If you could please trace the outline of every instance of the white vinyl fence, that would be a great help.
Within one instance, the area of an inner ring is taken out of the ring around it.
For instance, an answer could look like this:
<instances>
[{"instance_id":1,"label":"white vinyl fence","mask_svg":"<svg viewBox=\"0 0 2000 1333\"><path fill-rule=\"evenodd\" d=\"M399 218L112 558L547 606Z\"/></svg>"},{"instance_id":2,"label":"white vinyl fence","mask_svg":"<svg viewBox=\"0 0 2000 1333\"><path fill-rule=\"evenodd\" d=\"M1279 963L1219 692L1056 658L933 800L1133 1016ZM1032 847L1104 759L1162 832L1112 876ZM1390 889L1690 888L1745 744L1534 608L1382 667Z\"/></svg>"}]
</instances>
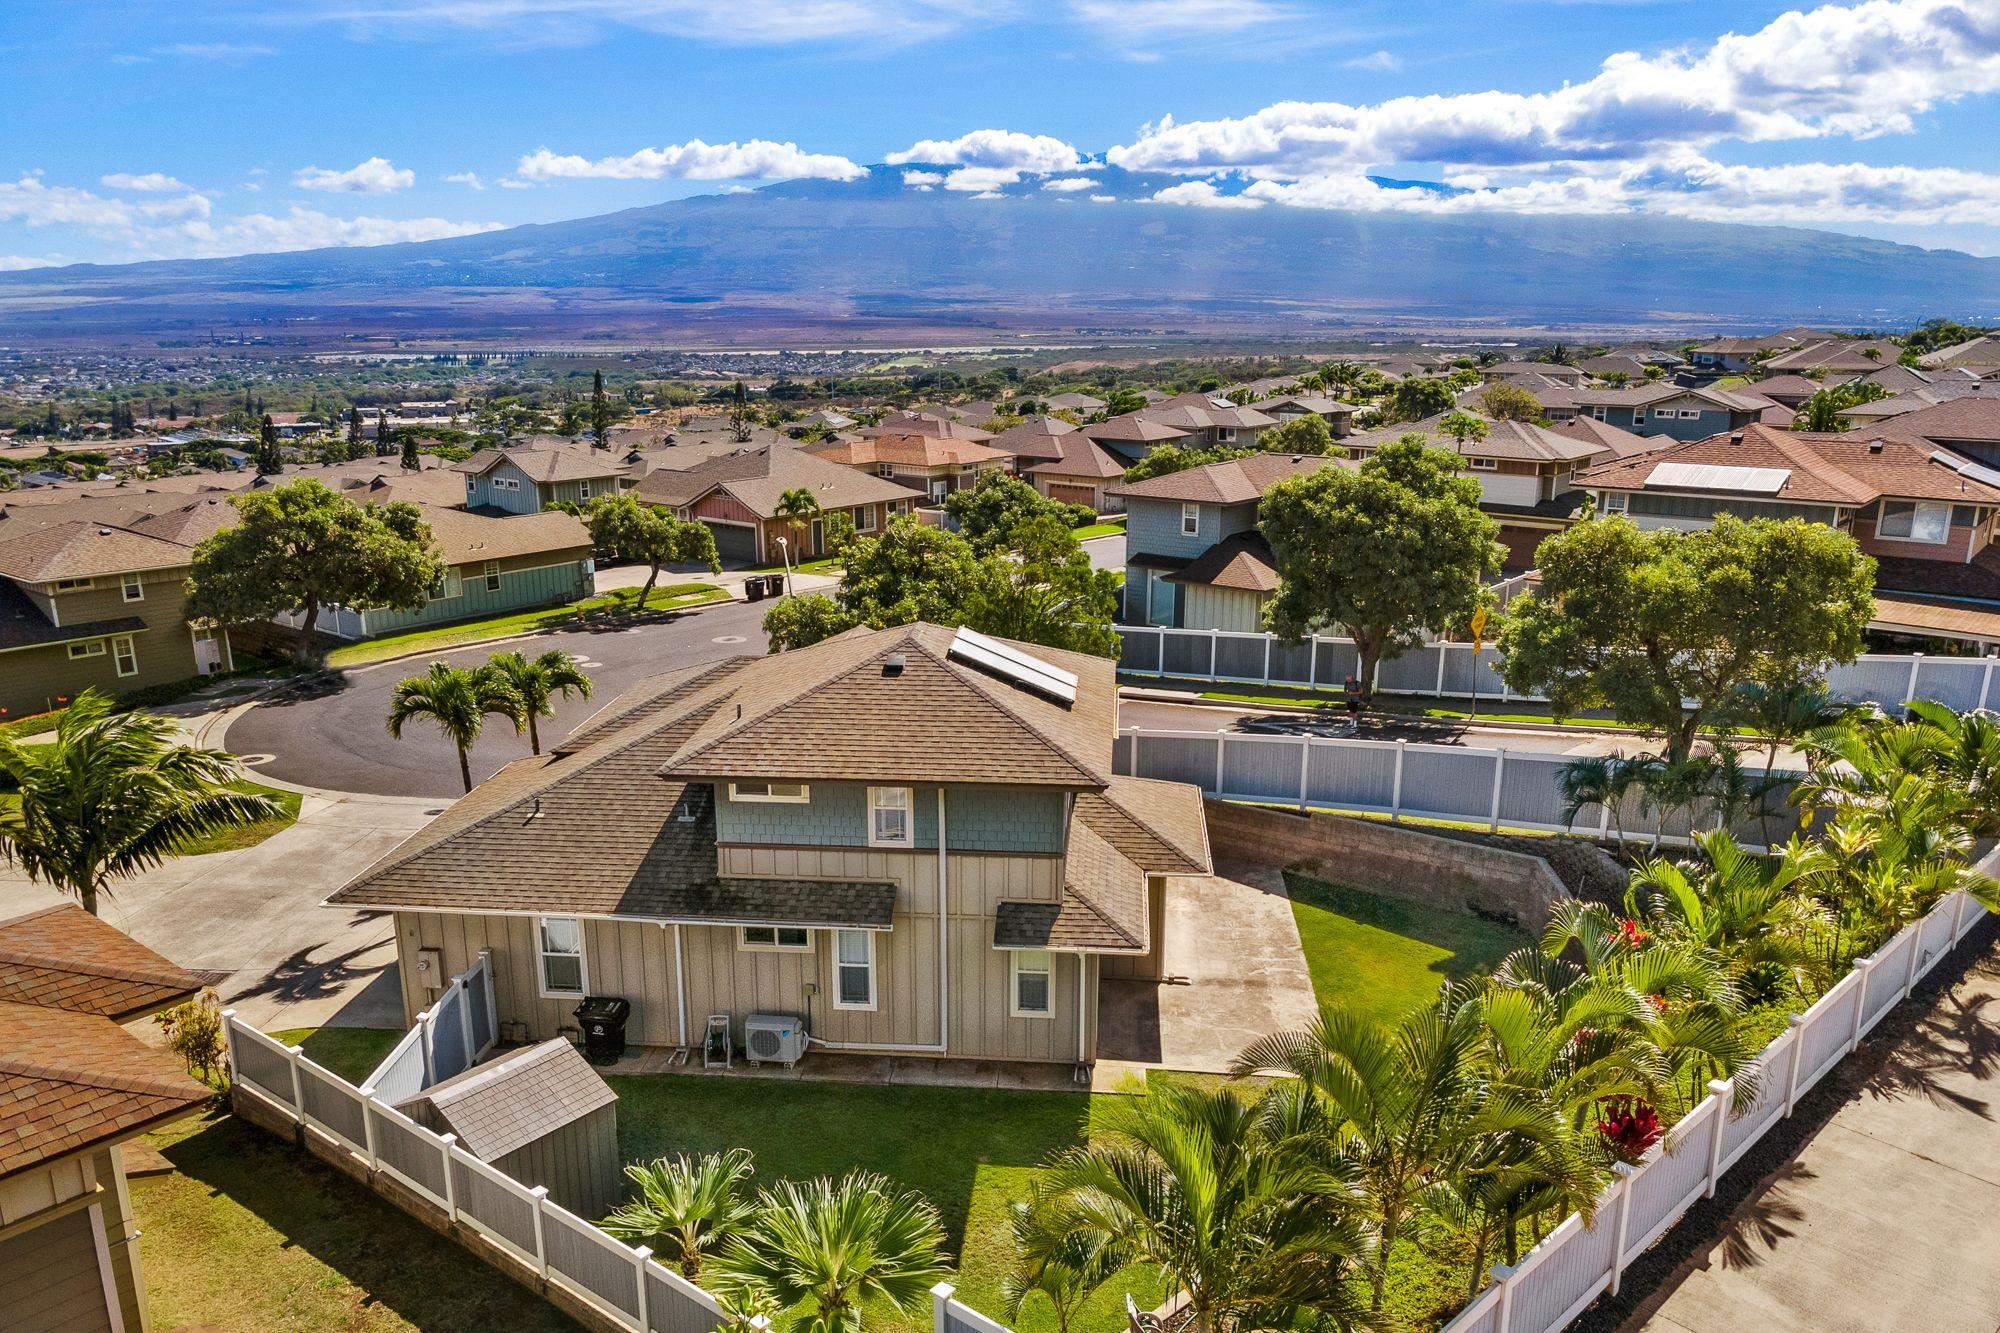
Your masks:
<instances>
[{"instance_id":1,"label":"white vinyl fence","mask_svg":"<svg viewBox=\"0 0 2000 1333\"><path fill-rule=\"evenodd\" d=\"M1711 1082L1709 1095L1634 1167L1622 1167L1597 1201L1589 1224L1573 1213L1515 1266L1495 1266L1487 1289L1446 1326L1445 1333L1553 1333L1577 1317L1602 1293L1617 1294L1623 1271L1670 1228L1696 1200L1712 1196L1721 1177L1779 1120L1790 1116L1801 1097L1846 1056L1881 1019L1981 918L1984 910L1966 894L1954 893L1883 945L1801 1015L1735 1080Z\"/></svg>"},{"instance_id":2,"label":"white vinyl fence","mask_svg":"<svg viewBox=\"0 0 2000 1333\"><path fill-rule=\"evenodd\" d=\"M1119 625L1121 640L1120 671L1135 675L1218 684L1340 689L1359 669L1359 656L1351 639L1315 636L1311 641L1290 646L1270 634ZM2000 683L1995 677L2000 658L1939 657L1911 655L1867 655L1827 673L1827 686L1836 699L1896 709L1915 699L1935 700L1961 712L2000 704ZM1435 641L1378 664L1373 690L1387 694L1540 702L1539 697L1510 691L1497 673L1501 653L1489 644L1475 656L1472 644Z\"/></svg>"},{"instance_id":3,"label":"white vinyl fence","mask_svg":"<svg viewBox=\"0 0 2000 1333\"><path fill-rule=\"evenodd\" d=\"M385 1102L396 1104L475 1065L491 1049L497 1038L497 1015L490 955L484 952L474 965L452 980L434 1005L418 1015L416 1023L363 1083Z\"/></svg>"},{"instance_id":4,"label":"white vinyl fence","mask_svg":"<svg viewBox=\"0 0 2000 1333\"><path fill-rule=\"evenodd\" d=\"M1543 752L1360 739L1130 728L1121 732L1114 747L1114 770L1121 774L1188 783L1219 799L1484 824L1493 831L1508 828L1606 837L1619 830L1627 839L1686 845L1692 829L1710 826L1707 802L1667 812L1663 829L1643 792L1630 792L1615 811L1598 803L1587 804L1566 824L1560 779L1573 757ZM1784 842L1799 828L1798 813L1786 803L1790 784L1799 775L1782 769L1772 775L1780 785L1765 798L1770 817L1744 817L1731 831L1742 843L1759 848Z\"/></svg>"}]
</instances>

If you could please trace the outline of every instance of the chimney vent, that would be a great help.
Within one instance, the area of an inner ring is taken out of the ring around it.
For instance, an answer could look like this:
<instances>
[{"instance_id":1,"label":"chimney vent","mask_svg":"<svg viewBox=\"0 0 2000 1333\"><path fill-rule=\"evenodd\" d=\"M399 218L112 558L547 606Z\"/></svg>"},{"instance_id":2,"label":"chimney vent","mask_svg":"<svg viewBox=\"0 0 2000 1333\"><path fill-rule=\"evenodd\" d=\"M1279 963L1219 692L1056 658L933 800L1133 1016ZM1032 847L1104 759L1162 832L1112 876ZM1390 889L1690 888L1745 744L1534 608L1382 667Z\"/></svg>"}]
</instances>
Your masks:
<instances>
[{"instance_id":1,"label":"chimney vent","mask_svg":"<svg viewBox=\"0 0 2000 1333\"><path fill-rule=\"evenodd\" d=\"M1880 454L1884 451L1885 443L1882 439L1877 438L1870 441L1868 445L1868 451L1872 454Z\"/></svg>"},{"instance_id":2,"label":"chimney vent","mask_svg":"<svg viewBox=\"0 0 2000 1333\"><path fill-rule=\"evenodd\" d=\"M907 664L907 659L905 654L899 652L888 655L882 662L882 673L884 677L896 677L902 674Z\"/></svg>"},{"instance_id":3,"label":"chimney vent","mask_svg":"<svg viewBox=\"0 0 2000 1333\"><path fill-rule=\"evenodd\" d=\"M1729 443L1733 445L1742 445L1744 438L1742 431L1731 432L1729 439Z\"/></svg>"}]
</instances>

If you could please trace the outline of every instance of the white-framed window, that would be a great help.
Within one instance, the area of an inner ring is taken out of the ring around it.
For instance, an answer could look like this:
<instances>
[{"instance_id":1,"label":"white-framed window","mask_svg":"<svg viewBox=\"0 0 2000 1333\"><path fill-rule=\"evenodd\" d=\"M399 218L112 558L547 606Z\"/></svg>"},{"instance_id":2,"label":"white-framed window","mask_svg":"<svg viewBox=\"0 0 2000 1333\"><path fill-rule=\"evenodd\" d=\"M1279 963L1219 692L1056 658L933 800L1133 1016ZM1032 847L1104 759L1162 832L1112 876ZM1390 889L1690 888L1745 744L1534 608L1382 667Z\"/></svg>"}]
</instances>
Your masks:
<instances>
[{"instance_id":1,"label":"white-framed window","mask_svg":"<svg viewBox=\"0 0 2000 1333\"><path fill-rule=\"evenodd\" d=\"M136 572L126 572L121 579L122 600L129 603L144 601L144 587L142 575Z\"/></svg>"},{"instance_id":2,"label":"white-framed window","mask_svg":"<svg viewBox=\"0 0 2000 1333\"><path fill-rule=\"evenodd\" d=\"M873 532L876 527L876 511L873 505L856 506L853 511L853 519L857 533Z\"/></svg>"},{"instance_id":3,"label":"white-framed window","mask_svg":"<svg viewBox=\"0 0 2000 1333\"><path fill-rule=\"evenodd\" d=\"M880 463L877 470L880 477L889 478L895 476L895 470L892 464L886 463Z\"/></svg>"},{"instance_id":4,"label":"white-framed window","mask_svg":"<svg viewBox=\"0 0 2000 1333\"><path fill-rule=\"evenodd\" d=\"M448 600L462 596L462 576L456 568L447 567L440 579L433 587L430 596L432 600Z\"/></svg>"},{"instance_id":5,"label":"white-framed window","mask_svg":"<svg viewBox=\"0 0 2000 1333\"><path fill-rule=\"evenodd\" d=\"M1623 514L1627 512L1629 497L1625 492L1608 492L1604 495L1605 511L1610 514Z\"/></svg>"},{"instance_id":6,"label":"white-framed window","mask_svg":"<svg viewBox=\"0 0 2000 1333\"><path fill-rule=\"evenodd\" d=\"M478 478L469 475L466 480L466 489L469 496L476 492Z\"/></svg>"},{"instance_id":7,"label":"white-framed window","mask_svg":"<svg viewBox=\"0 0 2000 1333\"><path fill-rule=\"evenodd\" d=\"M122 678L137 675L138 669L135 641L131 636L119 636L111 640L111 648L117 675Z\"/></svg>"},{"instance_id":8,"label":"white-framed window","mask_svg":"<svg viewBox=\"0 0 2000 1333\"><path fill-rule=\"evenodd\" d=\"M1183 503L1181 510L1181 535L1190 536L1198 535L1199 527L1200 505L1192 503Z\"/></svg>"},{"instance_id":9,"label":"white-framed window","mask_svg":"<svg viewBox=\"0 0 2000 1333\"><path fill-rule=\"evenodd\" d=\"M739 949L762 951L808 952L812 946L810 930L802 927L762 926L746 926L739 929Z\"/></svg>"},{"instance_id":10,"label":"white-framed window","mask_svg":"<svg viewBox=\"0 0 2000 1333\"><path fill-rule=\"evenodd\" d=\"M587 995L587 969L584 951L583 928L579 919L567 917L540 917L537 924L538 938L540 994L545 997Z\"/></svg>"},{"instance_id":11,"label":"white-framed window","mask_svg":"<svg viewBox=\"0 0 2000 1333\"><path fill-rule=\"evenodd\" d=\"M520 490L519 478L497 477L492 480L491 484L494 490L516 491Z\"/></svg>"},{"instance_id":12,"label":"white-framed window","mask_svg":"<svg viewBox=\"0 0 2000 1333\"><path fill-rule=\"evenodd\" d=\"M1017 950L1010 953L1010 1014L1015 1017L1045 1018L1052 1014L1051 954L1044 950Z\"/></svg>"},{"instance_id":13,"label":"white-framed window","mask_svg":"<svg viewBox=\"0 0 2000 1333\"><path fill-rule=\"evenodd\" d=\"M1682 409L1680 412L1680 418L1684 420L1699 420L1703 414L1702 409L1696 408L1691 409Z\"/></svg>"},{"instance_id":14,"label":"white-framed window","mask_svg":"<svg viewBox=\"0 0 2000 1333\"><path fill-rule=\"evenodd\" d=\"M729 786L730 799L737 801L777 803L810 803L810 788L808 784L763 782L731 782Z\"/></svg>"},{"instance_id":15,"label":"white-framed window","mask_svg":"<svg viewBox=\"0 0 2000 1333\"><path fill-rule=\"evenodd\" d=\"M1655 420L1668 420L1675 419L1677 415L1677 409L1669 408L1654 408L1652 414Z\"/></svg>"},{"instance_id":16,"label":"white-framed window","mask_svg":"<svg viewBox=\"0 0 2000 1333\"><path fill-rule=\"evenodd\" d=\"M592 495L590 483L586 480L579 483L579 499L586 502L590 500Z\"/></svg>"},{"instance_id":17,"label":"white-framed window","mask_svg":"<svg viewBox=\"0 0 2000 1333\"><path fill-rule=\"evenodd\" d=\"M1603 421L1607 420L1608 408L1600 405L1594 405L1588 408L1589 415L1594 419L1599 421Z\"/></svg>"},{"instance_id":18,"label":"white-framed window","mask_svg":"<svg viewBox=\"0 0 2000 1333\"><path fill-rule=\"evenodd\" d=\"M833 1003L836 1009L871 1010L876 1007L874 943L872 931L843 929L835 931L835 985Z\"/></svg>"},{"instance_id":19,"label":"white-framed window","mask_svg":"<svg viewBox=\"0 0 2000 1333\"><path fill-rule=\"evenodd\" d=\"M490 592L498 592L501 587L501 569L500 562L490 560L483 563L483 574L486 590Z\"/></svg>"},{"instance_id":20,"label":"white-framed window","mask_svg":"<svg viewBox=\"0 0 2000 1333\"><path fill-rule=\"evenodd\" d=\"M1234 428L1218 428L1217 433L1217 438L1222 442L1234 442L1237 433Z\"/></svg>"},{"instance_id":21,"label":"white-framed window","mask_svg":"<svg viewBox=\"0 0 2000 1333\"><path fill-rule=\"evenodd\" d=\"M1479 457L1472 457L1468 459L1468 466L1474 470L1498 470L1498 459Z\"/></svg>"},{"instance_id":22,"label":"white-framed window","mask_svg":"<svg viewBox=\"0 0 2000 1333\"><path fill-rule=\"evenodd\" d=\"M79 660L104 655L108 650L104 639L94 639L85 641L73 642L68 645L68 657L72 660Z\"/></svg>"},{"instance_id":23,"label":"white-framed window","mask_svg":"<svg viewBox=\"0 0 2000 1333\"><path fill-rule=\"evenodd\" d=\"M1951 505L1940 503L1884 500L1876 534L1882 537L1931 544L1942 544L1949 538Z\"/></svg>"},{"instance_id":24,"label":"white-framed window","mask_svg":"<svg viewBox=\"0 0 2000 1333\"><path fill-rule=\"evenodd\" d=\"M912 790L906 787L869 787L869 845L874 846L910 846L913 840L911 820Z\"/></svg>"},{"instance_id":25,"label":"white-framed window","mask_svg":"<svg viewBox=\"0 0 2000 1333\"><path fill-rule=\"evenodd\" d=\"M93 579L85 577L83 578L69 578L55 580L52 586L53 591L57 592L87 590L93 587Z\"/></svg>"}]
</instances>

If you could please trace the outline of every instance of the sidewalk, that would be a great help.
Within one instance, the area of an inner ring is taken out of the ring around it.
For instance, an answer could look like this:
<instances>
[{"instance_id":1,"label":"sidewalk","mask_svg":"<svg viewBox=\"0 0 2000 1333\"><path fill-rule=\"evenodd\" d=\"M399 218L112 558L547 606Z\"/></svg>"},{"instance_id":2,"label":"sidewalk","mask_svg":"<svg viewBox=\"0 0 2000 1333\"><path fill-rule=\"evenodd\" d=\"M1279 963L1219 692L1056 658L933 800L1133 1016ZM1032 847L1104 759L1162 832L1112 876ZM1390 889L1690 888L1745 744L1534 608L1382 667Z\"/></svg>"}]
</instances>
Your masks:
<instances>
[{"instance_id":1,"label":"sidewalk","mask_svg":"<svg viewBox=\"0 0 2000 1333\"><path fill-rule=\"evenodd\" d=\"M1940 965L1945 987L1890 1018L1870 1042L1874 1058L1855 1057L1813 1095L1828 1098L1824 1119L1803 1124L1804 1144L1779 1143L1763 1178L1749 1180L1743 1197L1699 1206L1679 1225L1694 1237L1673 1254L1674 1233L1630 1272L1621 1297L1577 1326L1658 1333L1889 1333L1993 1333L2000 1325L2000 1039L2000 948L1991 923L1976 929L1963 946L1971 956ZM1703 1226L1704 1207L1718 1214Z\"/></svg>"}]
</instances>

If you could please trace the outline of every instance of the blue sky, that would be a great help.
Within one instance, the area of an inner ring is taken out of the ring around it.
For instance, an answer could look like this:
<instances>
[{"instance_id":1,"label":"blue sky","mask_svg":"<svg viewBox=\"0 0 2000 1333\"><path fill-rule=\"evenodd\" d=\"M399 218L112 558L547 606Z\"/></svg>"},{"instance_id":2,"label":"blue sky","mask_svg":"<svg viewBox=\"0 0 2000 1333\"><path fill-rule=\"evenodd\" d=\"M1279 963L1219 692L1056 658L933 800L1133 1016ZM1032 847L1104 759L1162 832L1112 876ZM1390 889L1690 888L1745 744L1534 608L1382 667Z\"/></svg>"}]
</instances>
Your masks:
<instances>
[{"instance_id":1,"label":"blue sky","mask_svg":"<svg viewBox=\"0 0 2000 1333\"><path fill-rule=\"evenodd\" d=\"M177 257L409 239L589 214L800 174L842 177L863 163L912 162L910 184L993 199L1050 186L1088 192L1091 166L1109 162L1178 180L1152 196L1159 206L1623 212L1805 225L2000 254L2000 0L1879 0L1805 8L1660 0L1354 0L579 0L12 0L0 13L0 266ZM1369 173L1452 182L1452 196L1376 189Z\"/></svg>"}]
</instances>

